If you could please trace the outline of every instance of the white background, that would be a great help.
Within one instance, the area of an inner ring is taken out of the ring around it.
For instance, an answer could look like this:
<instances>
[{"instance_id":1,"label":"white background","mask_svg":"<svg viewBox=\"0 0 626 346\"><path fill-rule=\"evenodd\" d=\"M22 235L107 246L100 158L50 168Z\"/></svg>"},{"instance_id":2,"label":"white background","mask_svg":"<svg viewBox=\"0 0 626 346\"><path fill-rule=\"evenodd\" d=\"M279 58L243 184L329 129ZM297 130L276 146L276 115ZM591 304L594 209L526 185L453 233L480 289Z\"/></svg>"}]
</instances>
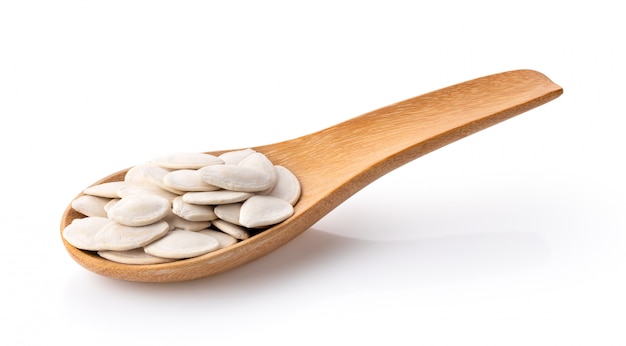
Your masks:
<instances>
[{"instance_id":1,"label":"white background","mask_svg":"<svg viewBox=\"0 0 626 346\"><path fill-rule=\"evenodd\" d=\"M0 344L141 345L335 345L343 344L432 345L626 345L626 197L624 145L624 13L618 1L164 1L0 1L0 101L2 153L0 328ZM539 70L566 90L557 100L413 161L368 186L291 243L256 262L215 277L177 284L141 284L112 280L87 271L73 261L62 246L58 227L65 207L84 188L105 175L168 152L231 149L281 141L309 133L398 101L480 76L521 68Z\"/></svg>"}]
</instances>

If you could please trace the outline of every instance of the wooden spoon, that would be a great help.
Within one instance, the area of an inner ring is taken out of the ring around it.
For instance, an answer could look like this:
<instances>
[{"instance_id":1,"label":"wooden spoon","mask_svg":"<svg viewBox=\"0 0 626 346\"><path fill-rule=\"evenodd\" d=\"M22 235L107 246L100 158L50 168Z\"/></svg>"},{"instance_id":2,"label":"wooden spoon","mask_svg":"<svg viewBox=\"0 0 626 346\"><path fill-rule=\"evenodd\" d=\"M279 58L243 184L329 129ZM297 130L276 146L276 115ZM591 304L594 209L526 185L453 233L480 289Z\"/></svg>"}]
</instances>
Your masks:
<instances>
[{"instance_id":1,"label":"wooden spoon","mask_svg":"<svg viewBox=\"0 0 626 346\"><path fill-rule=\"evenodd\" d=\"M99 257L96 253L75 248L62 238L65 246L72 258L85 268L101 275L124 280L144 282L172 282L196 279L220 273L260 258L295 238L352 195L378 178L402 165L443 146L557 98L563 90L542 74L531 70L517 70L488 76L458 84L382 108L312 134L282 142L253 148L267 156L274 164L285 166L300 179L303 194L295 207L295 214L287 220L235 245L198 257L163 264L145 265L130 265L113 262ZM70 204L62 217L61 231L75 219L85 217L72 209ZM122 170L93 184L123 180L127 170ZM214 151L215 156L224 151Z\"/></svg>"}]
</instances>

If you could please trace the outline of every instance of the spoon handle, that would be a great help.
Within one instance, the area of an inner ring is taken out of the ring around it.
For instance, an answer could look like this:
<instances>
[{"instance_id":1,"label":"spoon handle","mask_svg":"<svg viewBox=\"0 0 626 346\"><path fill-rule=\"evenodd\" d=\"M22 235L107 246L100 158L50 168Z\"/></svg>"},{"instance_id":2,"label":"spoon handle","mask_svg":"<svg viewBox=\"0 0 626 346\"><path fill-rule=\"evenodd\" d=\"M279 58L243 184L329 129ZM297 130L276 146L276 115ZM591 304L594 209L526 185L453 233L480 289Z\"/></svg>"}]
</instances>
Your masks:
<instances>
[{"instance_id":1,"label":"spoon handle","mask_svg":"<svg viewBox=\"0 0 626 346\"><path fill-rule=\"evenodd\" d=\"M302 182L309 192L317 195L343 190L341 201L383 175L400 166L421 156L469 135L548 102L562 94L562 88L540 73L532 70L516 70L484 77L461 83L406 100L368 113L315 133L282 143L280 150L284 153L295 154L305 159L287 158L288 163L304 163L307 167L292 167L297 171L307 172L306 178L310 177L314 180Z\"/></svg>"}]
</instances>

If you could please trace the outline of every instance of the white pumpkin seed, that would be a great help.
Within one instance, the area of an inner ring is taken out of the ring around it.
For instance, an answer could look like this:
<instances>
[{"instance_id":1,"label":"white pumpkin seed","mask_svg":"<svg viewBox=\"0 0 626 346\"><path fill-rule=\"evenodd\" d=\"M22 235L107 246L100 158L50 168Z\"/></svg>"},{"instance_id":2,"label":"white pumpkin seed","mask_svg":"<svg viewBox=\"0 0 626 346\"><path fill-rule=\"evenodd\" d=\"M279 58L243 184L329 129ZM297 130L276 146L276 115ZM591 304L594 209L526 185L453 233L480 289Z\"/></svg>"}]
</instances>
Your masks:
<instances>
[{"instance_id":1,"label":"white pumpkin seed","mask_svg":"<svg viewBox=\"0 0 626 346\"><path fill-rule=\"evenodd\" d=\"M125 176L125 181L136 183L143 185L153 185L178 195L182 195L184 192L170 187L164 184L163 177L171 171L158 165L153 162L148 162L133 167L128 170Z\"/></svg>"},{"instance_id":2,"label":"white pumpkin seed","mask_svg":"<svg viewBox=\"0 0 626 346\"><path fill-rule=\"evenodd\" d=\"M170 226L170 230L176 229L180 229L192 231L198 231L207 228L211 226L211 221L193 221L187 220L173 213L171 210L164 219Z\"/></svg>"},{"instance_id":3,"label":"white pumpkin seed","mask_svg":"<svg viewBox=\"0 0 626 346\"><path fill-rule=\"evenodd\" d=\"M249 238L250 234L248 230L244 227L219 219L213 221L213 226L221 231L230 235L237 239L243 240Z\"/></svg>"},{"instance_id":4,"label":"white pumpkin seed","mask_svg":"<svg viewBox=\"0 0 626 346\"><path fill-rule=\"evenodd\" d=\"M214 207L214 212L218 218L237 225L240 225L239 220L240 210L242 203L234 203L228 204L218 205Z\"/></svg>"},{"instance_id":5,"label":"white pumpkin seed","mask_svg":"<svg viewBox=\"0 0 626 346\"><path fill-rule=\"evenodd\" d=\"M173 153L164 155L157 157L153 160L154 163L166 169L197 169L205 166L224 163L224 161L216 156L210 154L193 152L181 152L177 153Z\"/></svg>"},{"instance_id":6,"label":"white pumpkin seed","mask_svg":"<svg viewBox=\"0 0 626 346\"><path fill-rule=\"evenodd\" d=\"M93 216L106 217L107 213L105 209L105 205L111 200L110 198L100 197L89 195L82 195L71 202L72 208L77 211L86 216Z\"/></svg>"},{"instance_id":7,"label":"white pumpkin seed","mask_svg":"<svg viewBox=\"0 0 626 346\"><path fill-rule=\"evenodd\" d=\"M83 192L84 194L101 197L110 198L120 198L117 191L123 186L127 183L124 181L115 181L113 182L108 182L99 184L86 188Z\"/></svg>"},{"instance_id":8,"label":"white pumpkin seed","mask_svg":"<svg viewBox=\"0 0 626 346\"><path fill-rule=\"evenodd\" d=\"M107 214L109 218L123 225L132 226L142 226L152 224L164 218L170 210L170 203L167 199L157 195L151 194L138 194L123 198L110 208Z\"/></svg>"},{"instance_id":9,"label":"white pumpkin seed","mask_svg":"<svg viewBox=\"0 0 626 346\"><path fill-rule=\"evenodd\" d=\"M290 171L284 167L276 165L274 168L276 172L277 178L276 184L273 189L266 195L282 199L288 202L293 206L296 204L300 197L301 193L301 186L296 176Z\"/></svg>"},{"instance_id":10,"label":"white pumpkin seed","mask_svg":"<svg viewBox=\"0 0 626 346\"><path fill-rule=\"evenodd\" d=\"M103 249L95 240L96 234L104 227L109 224L115 222L105 217L85 217L87 218L74 219L69 225L65 227L62 233L64 239L69 243L75 247L84 250L95 251Z\"/></svg>"},{"instance_id":11,"label":"white pumpkin seed","mask_svg":"<svg viewBox=\"0 0 626 346\"><path fill-rule=\"evenodd\" d=\"M166 258L183 259L197 256L205 254L220 248L219 241L210 236L191 231L181 230L174 230L169 232L163 237L143 247L145 252L154 256Z\"/></svg>"},{"instance_id":12,"label":"white pumpkin seed","mask_svg":"<svg viewBox=\"0 0 626 346\"><path fill-rule=\"evenodd\" d=\"M210 205L203 205L187 203L183 201L182 197L177 197L179 198L174 199L172 205L172 209L173 213L187 220L192 221L210 221L218 218L214 212L214 207Z\"/></svg>"},{"instance_id":13,"label":"white pumpkin seed","mask_svg":"<svg viewBox=\"0 0 626 346\"><path fill-rule=\"evenodd\" d=\"M155 223L143 226L128 226L113 222L106 225L94 236L94 241L101 250L110 250L123 251L138 248L148 244L165 235L169 230L169 225L164 221L160 221Z\"/></svg>"},{"instance_id":14,"label":"white pumpkin seed","mask_svg":"<svg viewBox=\"0 0 626 346\"><path fill-rule=\"evenodd\" d=\"M294 208L290 203L282 199L270 196L266 196L256 195L246 200L242 205L240 211L240 216L239 220L240 224L246 227L253 228L264 227L276 224L282 222L294 214Z\"/></svg>"},{"instance_id":15,"label":"white pumpkin seed","mask_svg":"<svg viewBox=\"0 0 626 346\"><path fill-rule=\"evenodd\" d=\"M218 157L224 161L224 164L237 165L243 159L249 155L255 153L256 151L252 149L248 148L249 149L245 149L230 151L220 154Z\"/></svg>"},{"instance_id":16,"label":"white pumpkin seed","mask_svg":"<svg viewBox=\"0 0 626 346\"><path fill-rule=\"evenodd\" d=\"M115 199L111 199L106 205L105 203L104 209L107 213L108 214L109 209L121 199L119 198L113 198Z\"/></svg>"},{"instance_id":17,"label":"white pumpkin seed","mask_svg":"<svg viewBox=\"0 0 626 346\"><path fill-rule=\"evenodd\" d=\"M270 188L275 184L276 180L276 173L274 169L274 165L272 163L265 155L261 153L256 152L247 156L239 162L238 166L251 168L261 172L269 177L272 182Z\"/></svg>"},{"instance_id":18,"label":"white pumpkin seed","mask_svg":"<svg viewBox=\"0 0 626 346\"><path fill-rule=\"evenodd\" d=\"M234 244L238 242L238 239L226 233L219 231L211 229L205 229L197 232L199 233L211 236L216 239L219 243L221 248L227 247Z\"/></svg>"},{"instance_id":19,"label":"white pumpkin seed","mask_svg":"<svg viewBox=\"0 0 626 346\"><path fill-rule=\"evenodd\" d=\"M148 182L145 176L144 171L144 167L147 165L154 165L154 163L147 162L145 163L138 164L129 168L126 173L124 177L124 181L129 182L141 184L147 184Z\"/></svg>"},{"instance_id":20,"label":"white pumpkin seed","mask_svg":"<svg viewBox=\"0 0 626 346\"><path fill-rule=\"evenodd\" d=\"M196 170L190 169L180 169L167 173L163 178L163 183L169 187L178 190L187 192L192 191L213 191L221 189L216 186L208 184L202 180L200 173Z\"/></svg>"},{"instance_id":21,"label":"white pumpkin seed","mask_svg":"<svg viewBox=\"0 0 626 346\"><path fill-rule=\"evenodd\" d=\"M256 192L265 190L271 188L275 182L275 177L253 168L236 165L213 165L204 167L198 170L204 182L217 186L227 190L249 192Z\"/></svg>"}]
</instances>

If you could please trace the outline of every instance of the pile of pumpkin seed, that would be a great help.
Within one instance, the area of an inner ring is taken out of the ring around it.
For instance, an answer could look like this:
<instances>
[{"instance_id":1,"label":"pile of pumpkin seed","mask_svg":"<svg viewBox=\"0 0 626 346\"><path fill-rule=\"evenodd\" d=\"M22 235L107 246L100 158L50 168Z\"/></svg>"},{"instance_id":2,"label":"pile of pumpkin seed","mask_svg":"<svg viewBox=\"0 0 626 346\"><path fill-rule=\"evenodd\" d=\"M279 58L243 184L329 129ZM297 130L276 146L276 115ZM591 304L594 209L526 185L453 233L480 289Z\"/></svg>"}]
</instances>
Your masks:
<instances>
[{"instance_id":1,"label":"pile of pumpkin seed","mask_svg":"<svg viewBox=\"0 0 626 346\"><path fill-rule=\"evenodd\" d=\"M273 164L265 155L252 149L243 149L224 153L218 156L205 153L186 152L163 155L145 163L130 168L122 181L107 182L88 187L71 204L73 209L85 216L73 220L62 232L64 239L76 248L95 252L105 259L126 264L152 264L169 262L202 255L232 245L266 228L284 221L293 215L295 205L300 198L301 186L296 176L285 167Z\"/></svg>"}]
</instances>

